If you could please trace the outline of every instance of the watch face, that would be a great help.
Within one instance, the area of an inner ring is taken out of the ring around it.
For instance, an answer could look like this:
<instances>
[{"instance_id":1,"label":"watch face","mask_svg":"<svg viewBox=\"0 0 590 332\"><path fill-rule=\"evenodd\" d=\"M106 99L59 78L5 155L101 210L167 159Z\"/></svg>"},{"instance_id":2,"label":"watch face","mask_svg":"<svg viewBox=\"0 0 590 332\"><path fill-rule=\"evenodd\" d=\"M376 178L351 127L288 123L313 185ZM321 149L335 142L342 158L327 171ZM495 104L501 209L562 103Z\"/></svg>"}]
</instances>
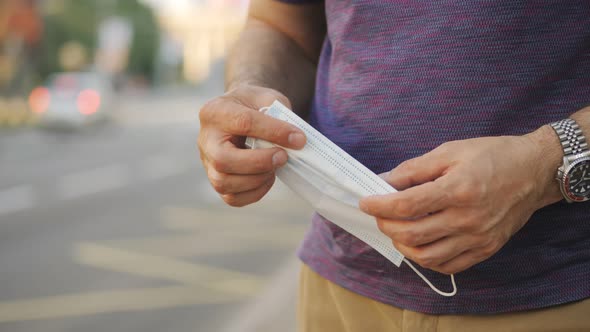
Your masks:
<instances>
[{"instance_id":1,"label":"watch face","mask_svg":"<svg viewBox=\"0 0 590 332\"><path fill-rule=\"evenodd\" d=\"M568 197L574 201L584 201L590 199L590 158L585 158L576 161L570 165L565 175L564 188Z\"/></svg>"}]
</instances>

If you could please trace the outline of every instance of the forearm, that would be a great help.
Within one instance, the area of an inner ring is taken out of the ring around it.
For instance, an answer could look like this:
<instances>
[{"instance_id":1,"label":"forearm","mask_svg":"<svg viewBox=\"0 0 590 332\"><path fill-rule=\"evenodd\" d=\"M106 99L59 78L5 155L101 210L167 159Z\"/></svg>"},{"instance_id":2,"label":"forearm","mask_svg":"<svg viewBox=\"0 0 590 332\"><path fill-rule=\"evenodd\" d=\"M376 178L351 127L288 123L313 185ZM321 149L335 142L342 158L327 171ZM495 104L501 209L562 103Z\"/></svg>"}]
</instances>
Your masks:
<instances>
[{"instance_id":1,"label":"forearm","mask_svg":"<svg viewBox=\"0 0 590 332\"><path fill-rule=\"evenodd\" d=\"M313 59L293 40L280 31L257 19L250 18L243 32L229 56L226 68L226 89L230 90L241 84L249 84L271 88L283 93L291 101L293 109L301 115L305 115L309 107L313 95L315 82L316 64L317 59Z\"/></svg>"},{"instance_id":2,"label":"forearm","mask_svg":"<svg viewBox=\"0 0 590 332\"><path fill-rule=\"evenodd\" d=\"M540 199L541 206L543 206L557 202L563 198L560 192L558 183L555 179L557 170L563 161L563 151L558 137L553 129L549 125L545 125L534 132L524 136L531 139L537 151L539 170L539 179L543 184L544 189L540 194ZM577 122L586 138L590 138L590 107L587 107L569 116Z\"/></svg>"}]
</instances>

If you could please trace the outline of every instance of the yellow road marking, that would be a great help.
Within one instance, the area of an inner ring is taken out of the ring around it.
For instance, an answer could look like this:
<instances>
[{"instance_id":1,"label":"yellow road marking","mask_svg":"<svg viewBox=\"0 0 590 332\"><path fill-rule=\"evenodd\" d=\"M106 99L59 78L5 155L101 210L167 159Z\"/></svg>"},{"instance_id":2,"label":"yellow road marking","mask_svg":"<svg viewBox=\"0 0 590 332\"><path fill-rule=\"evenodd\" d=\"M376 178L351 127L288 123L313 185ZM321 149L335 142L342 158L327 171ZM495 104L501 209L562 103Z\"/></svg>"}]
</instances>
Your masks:
<instances>
[{"instance_id":1,"label":"yellow road marking","mask_svg":"<svg viewBox=\"0 0 590 332\"><path fill-rule=\"evenodd\" d=\"M169 308L192 305L205 304L213 304L233 302L244 299L240 294L225 292L214 292L208 289L196 286L174 286L170 287L94 292L78 294L47 297L34 299L5 302L0 302L0 323L71 317L105 313L138 311Z\"/></svg>"},{"instance_id":2,"label":"yellow road marking","mask_svg":"<svg viewBox=\"0 0 590 332\"><path fill-rule=\"evenodd\" d=\"M303 218L308 219L312 212L307 208L300 208L283 210L275 207L270 212L268 207L261 208L246 207L239 211L233 208L225 207L220 207L216 210L209 208L205 209L178 207L169 206L161 209L161 219L165 228L178 231L199 231L206 227L208 229L216 227L220 229L228 229L232 227L248 228L259 227L263 225L278 225L277 221L280 221L293 218ZM307 225L307 221L303 224Z\"/></svg>"},{"instance_id":3,"label":"yellow road marking","mask_svg":"<svg viewBox=\"0 0 590 332\"><path fill-rule=\"evenodd\" d=\"M227 290L223 287L227 283L238 282L249 287L239 290L241 295L253 295L263 287L262 279L252 275L235 271L187 262L177 259L141 253L90 243L82 243L78 247L75 259L80 263L103 269L150 278L177 282L187 285L197 285L223 292Z\"/></svg>"},{"instance_id":4,"label":"yellow road marking","mask_svg":"<svg viewBox=\"0 0 590 332\"><path fill-rule=\"evenodd\" d=\"M182 284L178 286L91 292L12 301L0 302L0 323L79 316L106 313L160 309L191 305L235 302L251 297L262 290L264 282L260 277L245 273L186 261L178 258L233 252L244 252L272 248L293 248L300 241L307 226L303 224L276 224L282 219L311 214L295 202L286 209L270 204L238 210L220 207L216 210L173 207L161 209L161 220L166 228L184 234L161 237L113 240L106 243L80 243L75 249L75 260L79 263L101 269L134 275L140 277L170 281Z\"/></svg>"},{"instance_id":5,"label":"yellow road marking","mask_svg":"<svg viewBox=\"0 0 590 332\"><path fill-rule=\"evenodd\" d=\"M306 227L305 225L268 225L236 228L232 226L226 226L225 229L204 230L198 233L192 233L188 235L176 235L145 238L119 239L103 243L113 247L137 251L144 253L173 257L194 257L206 255L238 252L242 253L263 250L268 250L268 248L289 250L297 246L303 237Z\"/></svg>"},{"instance_id":6,"label":"yellow road marking","mask_svg":"<svg viewBox=\"0 0 590 332\"><path fill-rule=\"evenodd\" d=\"M211 227L220 224L220 227L229 225L230 224L237 224L244 223L244 215L236 213L228 213L225 211L221 217L219 210L215 211L208 209L202 209L178 207L166 207L161 209L160 215L163 225L168 229L182 231L194 231L203 229L203 227ZM257 218L249 218L252 216L248 214L248 223L262 223L272 221L268 215Z\"/></svg>"}]
</instances>

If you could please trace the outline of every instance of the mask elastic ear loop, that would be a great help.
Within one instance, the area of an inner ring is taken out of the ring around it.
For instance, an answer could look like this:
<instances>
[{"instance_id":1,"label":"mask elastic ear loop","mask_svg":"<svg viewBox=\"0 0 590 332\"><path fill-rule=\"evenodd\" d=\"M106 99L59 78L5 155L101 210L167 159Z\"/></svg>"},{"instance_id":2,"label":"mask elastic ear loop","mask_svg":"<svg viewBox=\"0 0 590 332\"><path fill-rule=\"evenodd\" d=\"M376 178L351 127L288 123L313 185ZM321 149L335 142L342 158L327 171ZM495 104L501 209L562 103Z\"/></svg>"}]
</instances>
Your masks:
<instances>
[{"instance_id":1,"label":"mask elastic ear loop","mask_svg":"<svg viewBox=\"0 0 590 332\"><path fill-rule=\"evenodd\" d=\"M268 107L263 107L259 109L259 112L265 113L271 108L267 106Z\"/></svg>"},{"instance_id":2,"label":"mask elastic ear loop","mask_svg":"<svg viewBox=\"0 0 590 332\"><path fill-rule=\"evenodd\" d=\"M410 267L421 279L425 281L428 286L433 290L440 295L448 297L454 296L456 294L457 290L456 283L455 284L454 274L450 274L451 282L453 287L453 291L451 292L444 292L435 287L418 269L414 267L414 265L410 263L410 261L405 258L404 257L403 261L410 266Z\"/></svg>"}]
</instances>

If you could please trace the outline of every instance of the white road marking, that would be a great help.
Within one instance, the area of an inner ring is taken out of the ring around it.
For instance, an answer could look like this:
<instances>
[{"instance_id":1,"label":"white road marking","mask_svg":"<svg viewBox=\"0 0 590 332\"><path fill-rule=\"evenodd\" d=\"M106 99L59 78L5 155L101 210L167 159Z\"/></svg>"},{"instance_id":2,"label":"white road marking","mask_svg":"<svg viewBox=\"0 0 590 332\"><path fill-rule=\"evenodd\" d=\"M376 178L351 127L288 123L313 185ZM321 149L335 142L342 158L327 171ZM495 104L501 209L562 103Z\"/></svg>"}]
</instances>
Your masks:
<instances>
[{"instance_id":1,"label":"white road marking","mask_svg":"<svg viewBox=\"0 0 590 332\"><path fill-rule=\"evenodd\" d=\"M0 215L12 213L28 209L33 207L35 203L35 197L34 192L32 187L28 185L22 185L2 190L0 192Z\"/></svg>"},{"instance_id":2,"label":"white road marking","mask_svg":"<svg viewBox=\"0 0 590 332\"><path fill-rule=\"evenodd\" d=\"M150 100L148 106L141 103L136 103L121 105L121 111L115 116L115 120L119 123L128 127L173 125L184 124L198 128L198 110L206 101L194 98L182 99L174 98L174 107L170 108L170 101L165 99L161 100ZM153 109L167 110L163 112L154 112L146 111L146 107Z\"/></svg>"},{"instance_id":3,"label":"white road marking","mask_svg":"<svg viewBox=\"0 0 590 332\"><path fill-rule=\"evenodd\" d=\"M58 180L57 187L58 195L63 199L74 199L80 197L121 188L129 184L130 181L128 168L123 165L115 164L107 166L88 170L64 176Z\"/></svg>"},{"instance_id":4,"label":"white road marking","mask_svg":"<svg viewBox=\"0 0 590 332\"><path fill-rule=\"evenodd\" d=\"M191 165L185 161L179 160L167 155L156 155L146 159L142 164L143 170L143 175L146 179L151 180L156 180L161 179L172 176L177 175L189 169Z\"/></svg>"},{"instance_id":5,"label":"white road marking","mask_svg":"<svg viewBox=\"0 0 590 332\"><path fill-rule=\"evenodd\" d=\"M284 185L278 178L269 192L259 202L240 209L240 210L245 212L246 209L258 210L264 213L269 214L279 213L281 215L288 213L294 212L299 215L308 211L311 213L310 205ZM197 193L199 202L207 205L218 204L221 206L225 206L225 205L219 194L214 190L208 180L197 183ZM284 204L284 202L289 202L288 204Z\"/></svg>"}]
</instances>

